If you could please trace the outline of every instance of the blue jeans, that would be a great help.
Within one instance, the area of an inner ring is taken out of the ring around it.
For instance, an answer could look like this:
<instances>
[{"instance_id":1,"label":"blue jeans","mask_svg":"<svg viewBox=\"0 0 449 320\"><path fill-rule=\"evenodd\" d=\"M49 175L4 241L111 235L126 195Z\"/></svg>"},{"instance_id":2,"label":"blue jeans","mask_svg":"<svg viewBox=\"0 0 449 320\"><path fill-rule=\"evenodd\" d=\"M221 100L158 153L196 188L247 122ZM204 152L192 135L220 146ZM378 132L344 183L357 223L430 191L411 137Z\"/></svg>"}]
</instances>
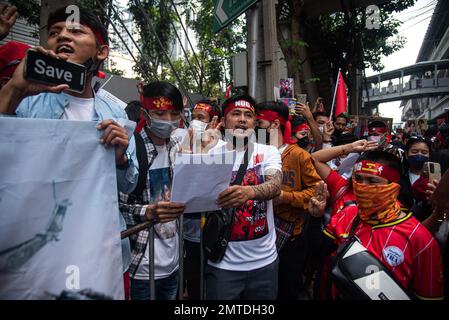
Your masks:
<instances>
[{"instance_id":1,"label":"blue jeans","mask_svg":"<svg viewBox=\"0 0 449 320\"><path fill-rule=\"evenodd\" d=\"M156 300L175 300L178 292L179 278L179 274L178 269L168 277L161 279L155 281ZM143 280L131 279L131 300L150 300L150 287L149 280Z\"/></svg>"}]
</instances>

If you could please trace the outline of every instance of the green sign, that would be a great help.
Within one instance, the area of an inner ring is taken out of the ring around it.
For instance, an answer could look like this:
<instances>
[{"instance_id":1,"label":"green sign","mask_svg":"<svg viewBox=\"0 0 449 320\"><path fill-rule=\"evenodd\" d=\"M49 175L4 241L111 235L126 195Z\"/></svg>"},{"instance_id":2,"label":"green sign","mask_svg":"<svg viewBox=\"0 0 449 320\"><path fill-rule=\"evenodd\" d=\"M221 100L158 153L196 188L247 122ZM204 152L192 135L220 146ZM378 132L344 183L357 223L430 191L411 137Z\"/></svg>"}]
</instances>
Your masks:
<instances>
[{"instance_id":1,"label":"green sign","mask_svg":"<svg viewBox=\"0 0 449 320\"><path fill-rule=\"evenodd\" d=\"M219 31L225 27L247 10L259 0L216 0L214 10L214 24L213 28L215 33Z\"/></svg>"}]
</instances>

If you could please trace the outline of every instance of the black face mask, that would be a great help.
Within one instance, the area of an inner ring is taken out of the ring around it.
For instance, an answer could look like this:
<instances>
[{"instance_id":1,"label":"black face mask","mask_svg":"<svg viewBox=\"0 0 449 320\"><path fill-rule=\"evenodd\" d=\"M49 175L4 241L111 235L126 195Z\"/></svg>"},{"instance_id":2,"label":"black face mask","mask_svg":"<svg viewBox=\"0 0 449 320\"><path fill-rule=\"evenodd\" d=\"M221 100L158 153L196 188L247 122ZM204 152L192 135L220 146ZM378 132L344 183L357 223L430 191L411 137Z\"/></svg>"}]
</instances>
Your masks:
<instances>
[{"instance_id":1,"label":"black face mask","mask_svg":"<svg viewBox=\"0 0 449 320\"><path fill-rule=\"evenodd\" d=\"M297 145L303 149L307 149L306 148L309 144L309 140L307 136L297 140Z\"/></svg>"}]
</instances>

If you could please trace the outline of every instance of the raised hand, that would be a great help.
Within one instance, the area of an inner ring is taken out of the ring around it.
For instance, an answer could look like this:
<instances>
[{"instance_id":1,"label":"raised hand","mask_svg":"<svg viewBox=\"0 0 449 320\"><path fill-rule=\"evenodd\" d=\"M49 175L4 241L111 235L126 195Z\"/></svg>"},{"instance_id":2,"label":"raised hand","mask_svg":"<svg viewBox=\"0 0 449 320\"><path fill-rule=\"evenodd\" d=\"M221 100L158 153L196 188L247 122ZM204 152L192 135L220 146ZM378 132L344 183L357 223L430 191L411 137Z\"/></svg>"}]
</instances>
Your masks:
<instances>
[{"instance_id":1,"label":"raised hand","mask_svg":"<svg viewBox=\"0 0 449 320\"><path fill-rule=\"evenodd\" d=\"M1 4L0 7L0 40L4 39L4 38L9 34L10 30L15 23L18 16L17 7L13 6L10 6L6 4Z\"/></svg>"},{"instance_id":2,"label":"raised hand","mask_svg":"<svg viewBox=\"0 0 449 320\"><path fill-rule=\"evenodd\" d=\"M352 143L350 145L351 152L356 152L358 153L370 151L378 149L379 146L377 142L372 141L368 141L364 139L360 140L359 140Z\"/></svg>"},{"instance_id":3,"label":"raised hand","mask_svg":"<svg viewBox=\"0 0 449 320\"><path fill-rule=\"evenodd\" d=\"M323 182L325 181L320 181L315 187L315 194L309 201L309 205L308 209L311 216L316 217L321 217L324 215L324 211L326 206L326 201L328 190L327 192L327 187L326 183Z\"/></svg>"}]
</instances>

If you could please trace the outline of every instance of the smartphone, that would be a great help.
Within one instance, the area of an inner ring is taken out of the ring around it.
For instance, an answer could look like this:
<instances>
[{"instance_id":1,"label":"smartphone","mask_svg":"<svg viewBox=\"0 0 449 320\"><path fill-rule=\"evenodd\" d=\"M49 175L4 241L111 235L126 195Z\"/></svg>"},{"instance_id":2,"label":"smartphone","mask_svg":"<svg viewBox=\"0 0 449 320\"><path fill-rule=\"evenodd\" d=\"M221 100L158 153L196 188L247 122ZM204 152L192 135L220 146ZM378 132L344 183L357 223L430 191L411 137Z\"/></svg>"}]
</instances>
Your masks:
<instances>
[{"instance_id":1,"label":"smartphone","mask_svg":"<svg viewBox=\"0 0 449 320\"><path fill-rule=\"evenodd\" d=\"M441 167L439 163L431 162L426 162L424 165L423 169L424 175L428 177L429 181L430 182L437 180L435 181L440 181L441 179Z\"/></svg>"},{"instance_id":2,"label":"smartphone","mask_svg":"<svg viewBox=\"0 0 449 320\"><path fill-rule=\"evenodd\" d=\"M306 104L307 98L307 94L297 94L296 97L297 103L304 104Z\"/></svg>"},{"instance_id":3,"label":"smartphone","mask_svg":"<svg viewBox=\"0 0 449 320\"><path fill-rule=\"evenodd\" d=\"M64 60L51 57L30 48L27 52L24 71L24 77L28 80L49 85L69 84L69 90L81 93L84 91L86 83L86 78L87 72L86 67L80 64L69 62Z\"/></svg>"}]
</instances>

